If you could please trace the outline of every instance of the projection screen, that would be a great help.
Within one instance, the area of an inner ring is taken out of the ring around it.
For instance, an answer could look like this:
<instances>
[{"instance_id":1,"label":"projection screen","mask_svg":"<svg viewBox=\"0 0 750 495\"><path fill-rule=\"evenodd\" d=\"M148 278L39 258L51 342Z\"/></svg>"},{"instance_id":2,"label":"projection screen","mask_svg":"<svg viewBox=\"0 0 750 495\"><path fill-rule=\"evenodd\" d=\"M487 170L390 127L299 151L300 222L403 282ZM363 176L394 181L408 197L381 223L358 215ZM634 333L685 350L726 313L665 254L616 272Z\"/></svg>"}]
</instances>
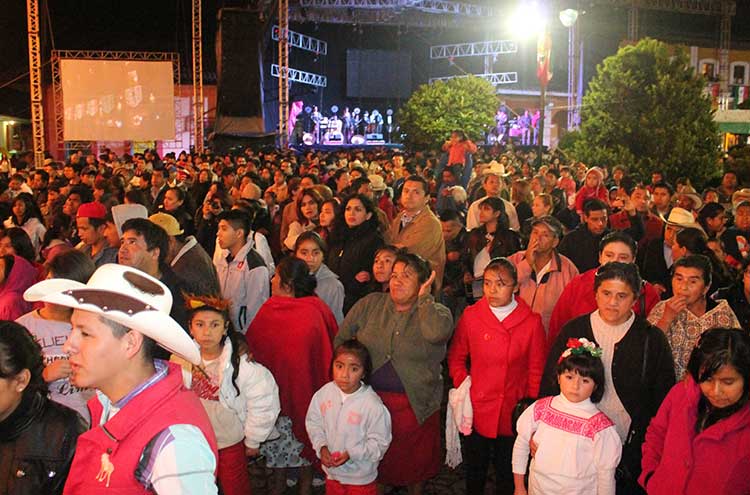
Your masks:
<instances>
[{"instance_id":1,"label":"projection screen","mask_svg":"<svg viewBox=\"0 0 750 495\"><path fill-rule=\"evenodd\" d=\"M69 141L122 141L173 140L175 136L173 66L171 61L78 60L71 59L60 59L64 114L64 140Z\"/></svg>"}]
</instances>

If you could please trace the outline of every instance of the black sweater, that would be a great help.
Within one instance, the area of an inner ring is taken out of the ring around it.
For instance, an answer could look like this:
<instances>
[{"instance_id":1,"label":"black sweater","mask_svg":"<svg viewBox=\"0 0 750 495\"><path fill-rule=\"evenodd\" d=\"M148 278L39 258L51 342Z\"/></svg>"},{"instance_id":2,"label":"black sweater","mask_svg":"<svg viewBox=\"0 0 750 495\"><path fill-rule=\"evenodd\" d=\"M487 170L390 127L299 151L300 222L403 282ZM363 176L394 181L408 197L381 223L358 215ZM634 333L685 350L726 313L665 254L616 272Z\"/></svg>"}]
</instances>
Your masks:
<instances>
[{"instance_id":1,"label":"black sweater","mask_svg":"<svg viewBox=\"0 0 750 495\"><path fill-rule=\"evenodd\" d=\"M623 338L615 346L612 367L612 376L617 395L631 418L631 424L627 443L623 450L623 463L636 478L640 472L641 446L644 440L646 429L669 391L675 383L674 365L671 349L663 332L637 315L632 325ZM556 371L557 362L564 349L569 338L586 338L590 341L596 342L590 322L590 315L586 314L570 321L564 325L551 348L545 368L540 389L540 397L560 394Z\"/></svg>"}]
</instances>

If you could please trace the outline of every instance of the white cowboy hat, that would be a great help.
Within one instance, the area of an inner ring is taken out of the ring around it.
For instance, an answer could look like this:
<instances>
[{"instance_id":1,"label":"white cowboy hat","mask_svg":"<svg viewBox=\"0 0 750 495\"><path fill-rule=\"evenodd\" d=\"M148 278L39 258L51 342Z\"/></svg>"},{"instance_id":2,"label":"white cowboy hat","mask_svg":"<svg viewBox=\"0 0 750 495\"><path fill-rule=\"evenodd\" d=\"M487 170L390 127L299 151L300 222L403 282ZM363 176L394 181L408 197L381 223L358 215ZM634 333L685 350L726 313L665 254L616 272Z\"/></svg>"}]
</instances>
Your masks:
<instances>
[{"instance_id":1,"label":"white cowboy hat","mask_svg":"<svg viewBox=\"0 0 750 495\"><path fill-rule=\"evenodd\" d=\"M665 220L667 225L679 228L695 228L704 231L701 225L695 221L695 218L691 212L682 208L673 207L667 219Z\"/></svg>"},{"instance_id":2,"label":"white cowboy hat","mask_svg":"<svg viewBox=\"0 0 750 495\"><path fill-rule=\"evenodd\" d=\"M66 279L48 279L35 284L24 292L24 299L30 302L41 301L94 313L141 333L152 339L168 351L184 358L194 364L200 364L201 360L199 349L186 332L170 315L173 299L170 290L159 280L137 269L117 264L105 264L97 269L86 284Z\"/></svg>"},{"instance_id":3,"label":"white cowboy hat","mask_svg":"<svg viewBox=\"0 0 750 495\"><path fill-rule=\"evenodd\" d=\"M501 176L505 174L505 167L501 164L494 160L493 160L487 165L489 166L482 171L483 175L490 175L490 174L494 175Z\"/></svg>"}]
</instances>

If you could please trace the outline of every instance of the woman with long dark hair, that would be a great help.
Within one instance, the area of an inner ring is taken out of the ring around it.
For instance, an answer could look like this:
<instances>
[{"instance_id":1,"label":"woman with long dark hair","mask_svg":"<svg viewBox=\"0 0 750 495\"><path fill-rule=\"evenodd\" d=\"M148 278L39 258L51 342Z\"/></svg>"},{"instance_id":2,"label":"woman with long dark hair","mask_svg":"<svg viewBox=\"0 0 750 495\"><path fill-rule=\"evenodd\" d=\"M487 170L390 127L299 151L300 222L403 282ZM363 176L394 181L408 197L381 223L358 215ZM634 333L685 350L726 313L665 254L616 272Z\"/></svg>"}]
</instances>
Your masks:
<instances>
[{"instance_id":1,"label":"woman with long dark hair","mask_svg":"<svg viewBox=\"0 0 750 495\"><path fill-rule=\"evenodd\" d=\"M77 438L86 428L77 412L47 399L47 386L42 376L44 364L40 346L32 335L22 325L9 321L0 321L0 458L5 469L0 470L0 492L9 495L40 494L58 495L62 493L74 452Z\"/></svg>"},{"instance_id":2,"label":"woman with long dark hair","mask_svg":"<svg viewBox=\"0 0 750 495\"><path fill-rule=\"evenodd\" d=\"M46 229L44 222L44 218L39 208L31 195L27 193L21 193L12 201L12 215L4 221L5 228L9 229L15 227L19 227L27 233L31 242L35 255L34 260L39 255L40 248Z\"/></svg>"},{"instance_id":3,"label":"woman with long dark hair","mask_svg":"<svg viewBox=\"0 0 750 495\"><path fill-rule=\"evenodd\" d=\"M376 211L376 207L370 198L361 194L354 194L345 200L343 204L343 214L335 220L341 226L334 229L341 234L330 239L328 254L326 259L328 267L339 276L345 290L345 296L343 308L344 315L360 299L370 291L371 287L369 283L372 278L371 271L376 251L384 244L384 238L380 230Z\"/></svg>"},{"instance_id":4,"label":"woman with long dark hair","mask_svg":"<svg viewBox=\"0 0 750 495\"><path fill-rule=\"evenodd\" d=\"M750 478L748 474L748 460L750 456L750 409L748 402L750 383L750 338L744 330L725 328L714 328L704 332L689 359L687 377L672 388L648 428L643 449L643 470L638 481L651 495L688 494L739 494L750 493Z\"/></svg>"}]
</instances>

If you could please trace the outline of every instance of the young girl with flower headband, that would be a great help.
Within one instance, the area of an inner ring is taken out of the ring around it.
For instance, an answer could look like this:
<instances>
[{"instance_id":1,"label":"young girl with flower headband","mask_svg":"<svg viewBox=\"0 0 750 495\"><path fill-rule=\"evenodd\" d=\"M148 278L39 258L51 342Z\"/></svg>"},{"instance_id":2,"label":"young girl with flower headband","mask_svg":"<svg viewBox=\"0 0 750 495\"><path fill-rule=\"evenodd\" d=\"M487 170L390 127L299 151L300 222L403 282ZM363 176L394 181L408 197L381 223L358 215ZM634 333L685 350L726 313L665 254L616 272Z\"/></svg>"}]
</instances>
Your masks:
<instances>
[{"instance_id":1,"label":"young girl with flower headband","mask_svg":"<svg viewBox=\"0 0 750 495\"><path fill-rule=\"evenodd\" d=\"M571 338L559 359L556 370L561 393L554 397L548 397L538 400L523 412L517 423L518 435L514 444L512 461L515 487L514 495L541 494L594 494L603 495L615 493L615 471L621 456L622 444L611 420L597 408L596 403L602 398L604 391L604 369L601 359L602 349L586 338ZM528 489L523 485L529 454L529 440L533 437L539 446L531 462Z\"/></svg>"},{"instance_id":2,"label":"young girl with flower headband","mask_svg":"<svg viewBox=\"0 0 750 495\"><path fill-rule=\"evenodd\" d=\"M213 297L186 295L190 333L199 346L202 360L201 366L195 366L175 356L171 359L182 364L184 384L195 391L204 406L216 435L219 451L217 471L218 483L225 495L247 495L251 490L247 467L247 457L253 458L259 456L259 445L274 434L274 425L280 411L278 388L272 375L265 367L241 356L238 341L243 337L233 330L229 321L229 301Z\"/></svg>"}]
</instances>

